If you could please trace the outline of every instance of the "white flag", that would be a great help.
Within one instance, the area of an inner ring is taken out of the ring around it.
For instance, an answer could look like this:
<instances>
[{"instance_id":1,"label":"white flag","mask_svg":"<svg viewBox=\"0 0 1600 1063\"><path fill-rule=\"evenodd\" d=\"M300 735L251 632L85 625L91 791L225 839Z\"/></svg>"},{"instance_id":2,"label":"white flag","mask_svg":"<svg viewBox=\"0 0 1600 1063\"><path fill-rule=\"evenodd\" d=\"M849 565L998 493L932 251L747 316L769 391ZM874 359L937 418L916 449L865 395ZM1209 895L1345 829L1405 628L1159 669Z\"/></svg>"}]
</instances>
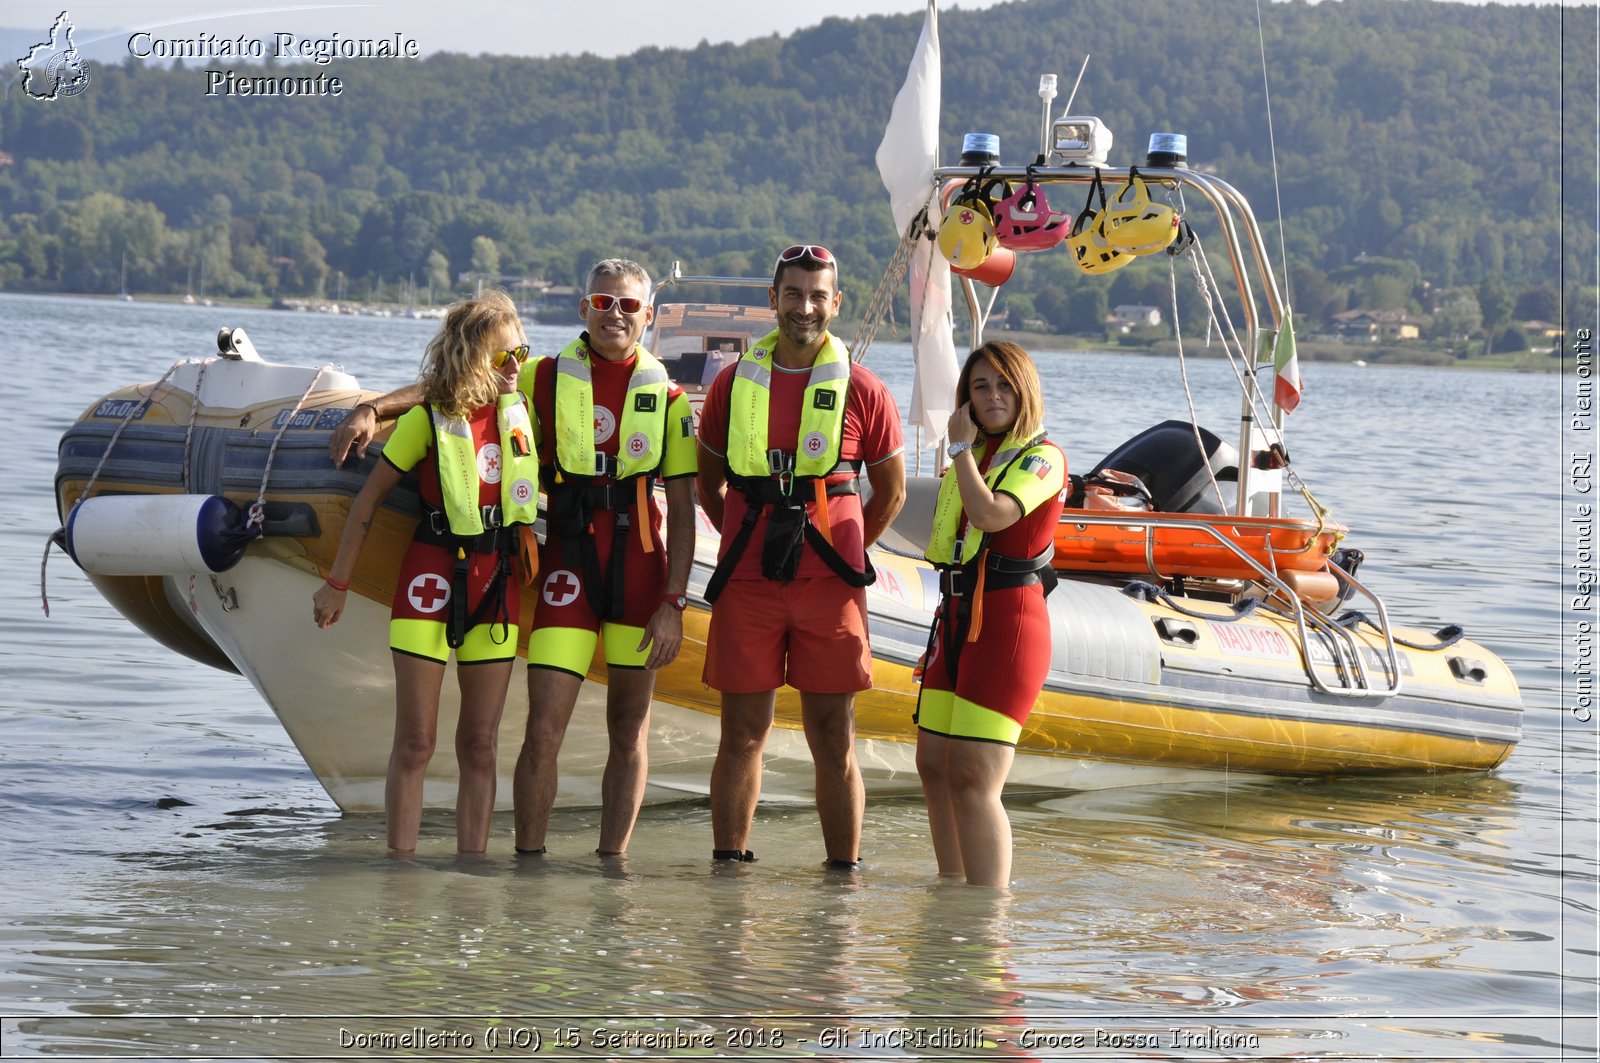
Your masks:
<instances>
[{"instance_id":1,"label":"white flag","mask_svg":"<svg viewBox=\"0 0 1600 1063\"><path fill-rule=\"evenodd\" d=\"M876 152L875 161L882 180L889 193L897 233L903 234L911 220L929 199L934 166L936 165L941 103L941 62L934 0L929 0L925 21L904 82L895 99L885 133Z\"/></svg>"},{"instance_id":2,"label":"white flag","mask_svg":"<svg viewBox=\"0 0 1600 1063\"><path fill-rule=\"evenodd\" d=\"M941 95L941 67L935 1L929 0L924 25L904 82L897 95L875 161L889 196L897 231L903 234L917 213L927 207L932 223L937 224L937 192L932 183L937 157ZM913 254L909 270L913 349L916 371L910 418L934 440L943 439L954 404L954 393L958 374L951 328L951 295L949 266L942 254L935 254L932 241L921 239Z\"/></svg>"},{"instance_id":3,"label":"white flag","mask_svg":"<svg viewBox=\"0 0 1600 1063\"><path fill-rule=\"evenodd\" d=\"M929 442L940 442L946 437L949 418L955 407L955 395L959 374L953 338L951 279L949 262L931 240L921 239L914 250L908 272L910 280L913 353L915 372L910 414L912 423L921 426Z\"/></svg>"}]
</instances>

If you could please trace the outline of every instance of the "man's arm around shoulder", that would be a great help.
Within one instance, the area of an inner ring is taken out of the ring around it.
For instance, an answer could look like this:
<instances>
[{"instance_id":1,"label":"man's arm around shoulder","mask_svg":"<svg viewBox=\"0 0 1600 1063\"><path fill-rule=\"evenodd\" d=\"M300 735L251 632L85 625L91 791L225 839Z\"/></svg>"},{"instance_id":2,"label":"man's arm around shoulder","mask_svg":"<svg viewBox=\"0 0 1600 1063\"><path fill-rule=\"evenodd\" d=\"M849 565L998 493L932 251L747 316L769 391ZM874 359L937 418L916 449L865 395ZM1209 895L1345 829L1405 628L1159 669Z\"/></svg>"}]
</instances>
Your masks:
<instances>
[{"instance_id":1,"label":"man's arm around shoulder","mask_svg":"<svg viewBox=\"0 0 1600 1063\"><path fill-rule=\"evenodd\" d=\"M342 465L353 450L356 458L364 458L367 445L376 434L380 421L397 417L421 402L422 394L420 385L412 384L374 399L360 402L330 436L329 456L336 465Z\"/></svg>"}]
</instances>

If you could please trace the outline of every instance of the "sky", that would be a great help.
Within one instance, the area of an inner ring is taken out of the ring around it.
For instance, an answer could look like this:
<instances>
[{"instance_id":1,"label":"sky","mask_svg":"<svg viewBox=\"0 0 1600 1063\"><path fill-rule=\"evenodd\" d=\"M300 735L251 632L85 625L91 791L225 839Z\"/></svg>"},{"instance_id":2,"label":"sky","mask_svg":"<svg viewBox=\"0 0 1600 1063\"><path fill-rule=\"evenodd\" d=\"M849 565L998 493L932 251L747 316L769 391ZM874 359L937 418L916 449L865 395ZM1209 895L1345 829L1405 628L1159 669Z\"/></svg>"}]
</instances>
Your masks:
<instances>
[{"instance_id":1,"label":"sky","mask_svg":"<svg viewBox=\"0 0 1600 1063\"><path fill-rule=\"evenodd\" d=\"M623 55L648 45L691 48L702 42L740 42L775 33L783 36L832 16L852 18L884 14L921 14L925 0L805 0L804 4L755 0L373 0L367 3L323 4L223 3L181 0L4 0L0 5L0 57L7 66L45 35L64 8L75 26L75 43L87 59L116 62L127 54L130 34L146 30L154 39L193 38L204 33L230 38L243 34L253 39L282 33L297 37L391 38L396 34L413 41L422 55L438 51L531 55L580 54ZM1000 0L965 0L940 3L941 11L989 8ZM1561 0L1568 6L1594 6L1596 0Z\"/></svg>"},{"instance_id":2,"label":"sky","mask_svg":"<svg viewBox=\"0 0 1600 1063\"><path fill-rule=\"evenodd\" d=\"M221 36L286 34L367 38L400 34L415 40L423 55L437 51L531 55L579 54L623 55L649 45L691 48L702 42L740 42L775 33L784 35L832 16L851 18L884 14L921 14L925 0L808 0L804 3L763 2L759 0L508 0L379 0L358 4L205 3L179 0L6 0L0 7L0 25L6 26L3 44L12 45L20 31L32 27L45 32L64 7L70 14L79 50L90 58L111 61L104 47L113 46L118 57L126 53L128 35L144 29L154 36L173 38L208 32ZM966 0L958 5L941 4L941 11L957 6L966 11L993 5L998 0Z\"/></svg>"}]
</instances>

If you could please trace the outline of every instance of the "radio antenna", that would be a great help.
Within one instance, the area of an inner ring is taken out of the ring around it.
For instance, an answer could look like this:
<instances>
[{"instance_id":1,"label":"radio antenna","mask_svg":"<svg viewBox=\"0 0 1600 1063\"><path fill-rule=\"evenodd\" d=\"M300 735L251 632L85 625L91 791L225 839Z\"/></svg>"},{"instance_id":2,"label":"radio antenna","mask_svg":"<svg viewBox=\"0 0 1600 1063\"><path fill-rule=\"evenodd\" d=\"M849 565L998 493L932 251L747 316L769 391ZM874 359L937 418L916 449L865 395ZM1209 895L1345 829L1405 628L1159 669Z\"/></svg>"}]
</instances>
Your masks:
<instances>
[{"instance_id":1,"label":"radio antenna","mask_svg":"<svg viewBox=\"0 0 1600 1063\"><path fill-rule=\"evenodd\" d=\"M1086 53L1084 60L1062 112L1064 114L1070 114L1073 102L1085 72L1090 57L1090 53Z\"/></svg>"}]
</instances>

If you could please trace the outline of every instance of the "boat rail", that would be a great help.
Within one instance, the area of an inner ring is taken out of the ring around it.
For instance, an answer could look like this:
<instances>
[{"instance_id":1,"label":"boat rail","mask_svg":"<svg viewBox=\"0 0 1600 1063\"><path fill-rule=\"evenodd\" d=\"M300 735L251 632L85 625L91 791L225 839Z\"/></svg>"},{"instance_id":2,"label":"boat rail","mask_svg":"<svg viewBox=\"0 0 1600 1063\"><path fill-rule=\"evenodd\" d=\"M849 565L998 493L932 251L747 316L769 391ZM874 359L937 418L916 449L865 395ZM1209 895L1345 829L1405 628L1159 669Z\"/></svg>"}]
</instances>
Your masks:
<instances>
[{"instance_id":1,"label":"boat rail","mask_svg":"<svg viewBox=\"0 0 1600 1063\"><path fill-rule=\"evenodd\" d=\"M1174 189L1193 188L1215 211L1237 287L1252 372L1245 376L1239 447L1240 454L1250 454L1255 402L1259 388L1255 376L1263 324L1248 265L1253 263L1273 328L1281 327L1287 312L1258 223L1244 195L1219 177L1186 168L1102 167L1068 164L1029 167L1001 166L984 169L972 166L945 166L934 169L934 186L942 188L949 181L966 180L982 174L1009 181L1090 186L1097 178L1106 184L1128 179L1134 172L1148 184ZM987 303L982 303L972 277L959 276L960 285L969 313L973 349L983 343L983 329L999 289L991 289ZM1237 511L1246 512L1250 489L1249 469L1240 468ZM1281 413L1275 416L1275 428L1282 434Z\"/></svg>"},{"instance_id":2,"label":"boat rail","mask_svg":"<svg viewBox=\"0 0 1600 1063\"><path fill-rule=\"evenodd\" d=\"M698 275L687 275L683 273L681 261L674 260L668 272L655 282L652 292L652 302L656 301L663 289L675 284L706 284L765 289L770 287L771 282L768 278L750 277Z\"/></svg>"},{"instance_id":3,"label":"boat rail","mask_svg":"<svg viewBox=\"0 0 1600 1063\"><path fill-rule=\"evenodd\" d=\"M1381 685L1375 684L1353 631L1321 615L1307 610L1300 598L1272 567L1265 565L1216 526L1229 524L1228 519L1198 520L1193 515L1165 515L1136 511L1098 513L1074 510L1063 516L1063 523L1081 526L1115 526L1130 531L1143 531L1147 557L1154 563L1156 529L1165 527L1202 531L1238 558L1261 582L1272 588L1286 605L1295 625L1305 670L1315 689L1327 695L1345 697L1388 697L1400 693L1403 681L1387 611L1380 598L1348 572L1330 560L1327 567L1341 583L1371 602L1378 616L1377 627L1385 645L1381 661L1385 674ZM1310 651L1312 630L1322 637L1330 648L1334 682L1324 677Z\"/></svg>"}]
</instances>

